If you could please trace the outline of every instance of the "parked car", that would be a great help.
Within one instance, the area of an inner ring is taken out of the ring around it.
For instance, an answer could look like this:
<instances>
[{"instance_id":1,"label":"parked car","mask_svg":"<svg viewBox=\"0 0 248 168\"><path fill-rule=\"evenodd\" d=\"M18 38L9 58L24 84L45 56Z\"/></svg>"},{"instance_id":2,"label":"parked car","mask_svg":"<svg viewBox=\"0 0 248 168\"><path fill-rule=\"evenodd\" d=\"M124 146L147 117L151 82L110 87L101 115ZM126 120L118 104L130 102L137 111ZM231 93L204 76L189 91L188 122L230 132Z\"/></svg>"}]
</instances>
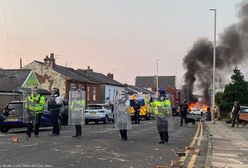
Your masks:
<instances>
[{"instance_id":1,"label":"parked car","mask_svg":"<svg viewBox=\"0 0 248 168\"><path fill-rule=\"evenodd\" d=\"M240 106L241 110L240 109L239 119L240 121L238 122L247 121L248 121L248 106ZM229 117L226 121L226 123L231 124L232 122L232 113L231 111Z\"/></svg>"},{"instance_id":2,"label":"parked car","mask_svg":"<svg viewBox=\"0 0 248 168\"><path fill-rule=\"evenodd\" d=\"M201 115L202 111L200 109L194 108L193 108L190 113L190 114L195 115Z\"/></svg>"},{"instance_id":3,"label":"parked car","mask_svg":"<svg viewBox=\"0 0 248 168\"><path fill-rule=\"evenodd\" d=\"M9 132L7 131L11 128L24 127L26 126L26 123L23 122L23 112L24 108L23 105L24 105L23 101L12 101L5 105L5 106L3 110L0 114L0 122L1 132ZM52 116L50 111L48 111L47 105L45 105L44 110L41 117L41 126L51 126L52 124ZM60 114L59 121L60 126L67 124L63 121L68 121L68 119L64 119L64 117L68 116L68 110L66 113L66 106L63 105L63 112L62 110Z\"/></svg>"},{"instance_id":4,"label":"parked car","mask_svg":"<svg viewBox=\"0 0 248 168\"><path fill-rule=\"evenodd\" d=\"M114 115L112 111L110 106L103 104L91 104L89 105L88 105L85 111L85 124L87 124L92 121L93 121L97 124L100 120L101 121L106 124L107 123L111 122L110 121L114 122Z\"/></svg>"}]
</instances>

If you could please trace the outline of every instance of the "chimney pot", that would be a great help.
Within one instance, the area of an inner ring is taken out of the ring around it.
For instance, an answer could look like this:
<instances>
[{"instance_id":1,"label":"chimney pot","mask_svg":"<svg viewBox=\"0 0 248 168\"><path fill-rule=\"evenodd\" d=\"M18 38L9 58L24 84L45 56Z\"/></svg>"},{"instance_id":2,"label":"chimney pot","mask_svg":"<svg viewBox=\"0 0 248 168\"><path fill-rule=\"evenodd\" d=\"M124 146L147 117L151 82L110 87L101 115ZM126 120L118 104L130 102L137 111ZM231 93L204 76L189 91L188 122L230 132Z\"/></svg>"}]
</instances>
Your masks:
<instances>
[{"instance_id":1,"label":"chimney pot","mask_svg":"<svg viewBox=\"0 0 248 168\"><path fill-rule=\"evenodd\" d=\"M114 74L110 73L108 73L107 76L112 79L114 79Z\"/></svg>"},{"instance_id":2,"label":"chimney pot","mask_svg":"<svg viewBox=\"0 0 248 168\"><path fill-rule=\"evenodd\" d=\"M54 56L54 53L50 53L50 58L52 59L56 58Z\"/></svg>"}]
</instances>

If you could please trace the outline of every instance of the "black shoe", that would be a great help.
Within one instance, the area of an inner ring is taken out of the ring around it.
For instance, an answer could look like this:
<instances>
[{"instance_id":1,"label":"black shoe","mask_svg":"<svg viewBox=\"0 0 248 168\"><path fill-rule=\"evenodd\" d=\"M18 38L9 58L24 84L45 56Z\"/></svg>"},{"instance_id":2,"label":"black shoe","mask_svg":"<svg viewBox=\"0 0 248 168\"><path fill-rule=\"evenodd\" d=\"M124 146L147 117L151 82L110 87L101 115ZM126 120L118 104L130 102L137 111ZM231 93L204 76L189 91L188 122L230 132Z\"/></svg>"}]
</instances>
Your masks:
<instances>
[{"instance_id":1,"label":"black shoe","mask_svg":"<svg viewBox=\"0 0 248 168\"><path fill-rule=\"evenodd\" d=\"M73 135L73 137L78 137L78 135Z\"/></svg>"},{"instance_id":2,"label":"black shoe","mask_svg":"<svg viewBox=\"0 0 248 168\"><path fill-rule=\"evenodd\" d=\"M49 134L49 136L57 136L54 134Z\"/></svg>"},{"instance_id":3,"label":"black shoe","mask_svg":"<svg viewBox=\"0 0 248 168\"><path fill-rule=\"evenodd\" d=\"M164 141L160 141L159 144L164 144Z\"/></svg>"},{"instance_id":4,"label":"black shoe","mask_svg":"<svg viewBox=\"0 0 248 168\"><path fill-rule=\"evenodd\" d=\"M39 137L39 135L37 134L35 134L35 137Z\"/></svg>"},{"instance_id":5,"label":"black shoe","mask_svg":"<svg viewBox=\"0 0 248 168\"><path fill-rule=\"evenodd\" d=\"M31 135L27 135L27 138L31 138Z\"/></svg>"}]
</instances>

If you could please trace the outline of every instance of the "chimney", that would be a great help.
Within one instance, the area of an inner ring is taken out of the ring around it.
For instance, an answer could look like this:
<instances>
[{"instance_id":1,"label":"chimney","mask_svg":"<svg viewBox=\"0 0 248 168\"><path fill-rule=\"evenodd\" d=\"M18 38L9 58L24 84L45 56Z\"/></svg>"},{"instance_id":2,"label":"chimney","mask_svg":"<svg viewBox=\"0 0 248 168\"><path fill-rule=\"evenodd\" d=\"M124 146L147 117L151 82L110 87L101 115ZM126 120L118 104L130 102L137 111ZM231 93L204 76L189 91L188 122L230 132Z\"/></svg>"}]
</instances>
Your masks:
<instances>
[{"instance_id":1,"label":"chimney","mask_svg":"<svg viewBox=\"0 0 248 168\"><path fill-rule=\"evenodd\" d=\"M90 66L87 67L87 72L93 72L93 69L90 68Z\"/></svg>"},{"instance_id":2,"label":"chimney","mask_svg":"<svg viewBox=\"0 0 248 168\"><path fill-rule=\"evenodd\" d=\"M49 65L49 57L47 55L44 59L44 63L47 68Z\"/></svg>"},{"instance_id":3,"label":"chimney","mask_svg":"<svg viewBox=\"0 0 248 168\"><path fill-rule=\"evenodd\" d=\"M114 79L114 74L110 73L108 73L107 76L112 79Z\"/></svg>"},{"instance_id":4,"label":"chimney","mask_svg":"<svg viewBox=\"0 0 248 168\"><path fill-rule=\"evenodd\" d=\"M54 67L55 63L55 60L54 53L50 53L50 66Z\"/></svg>"},{"instance_id":5,"label":"chimney","mask_svg":"<svg viewBox=\"0 0 248 168\"><path fill-rule=\"evenodd\" d=\"M20 69L22 69L22 58L20 58Z\"/></svg>"},{"instance_id":6,"label":"chimney","mask_svg":"<svg viewBox=\"0 0 248 168\"><path fill-rule=\"evenodd\" d=\"M47 69L49 67L53 68L55 64L55 62L54 53L51 53L50 55L50 59L47 55L46 58L44 59L44 63Z\"/></svg>"}]
</instances>

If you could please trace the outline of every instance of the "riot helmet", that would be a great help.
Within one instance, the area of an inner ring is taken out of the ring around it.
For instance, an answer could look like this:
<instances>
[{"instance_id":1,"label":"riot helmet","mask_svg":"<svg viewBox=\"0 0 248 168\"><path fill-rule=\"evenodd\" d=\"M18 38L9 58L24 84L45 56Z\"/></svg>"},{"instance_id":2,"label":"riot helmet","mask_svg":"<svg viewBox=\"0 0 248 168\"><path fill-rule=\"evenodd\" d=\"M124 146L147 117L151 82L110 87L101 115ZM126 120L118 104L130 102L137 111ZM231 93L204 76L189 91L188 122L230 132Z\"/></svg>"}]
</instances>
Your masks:
<instances>
[{"instance_id":1,"label":"riot helmet","mask_svg":"<svg viewBox=\"0 0 248 168\"><path fill-rule=\"evenodd\" d=\"M158 91L159 96L165 96L166 92L164 88L159 88Z\"/></svg>"},{"instance_id":2,"label":"riot helmet","mask_svg":"<svg viewBox=\"0 0 248 168\"><path fill-rule=\"evenodd\" d=\"M59 89L56 87L55 87L52 92L52 97L56 97L60 96Z\"/></svg>"}]
</instances>

